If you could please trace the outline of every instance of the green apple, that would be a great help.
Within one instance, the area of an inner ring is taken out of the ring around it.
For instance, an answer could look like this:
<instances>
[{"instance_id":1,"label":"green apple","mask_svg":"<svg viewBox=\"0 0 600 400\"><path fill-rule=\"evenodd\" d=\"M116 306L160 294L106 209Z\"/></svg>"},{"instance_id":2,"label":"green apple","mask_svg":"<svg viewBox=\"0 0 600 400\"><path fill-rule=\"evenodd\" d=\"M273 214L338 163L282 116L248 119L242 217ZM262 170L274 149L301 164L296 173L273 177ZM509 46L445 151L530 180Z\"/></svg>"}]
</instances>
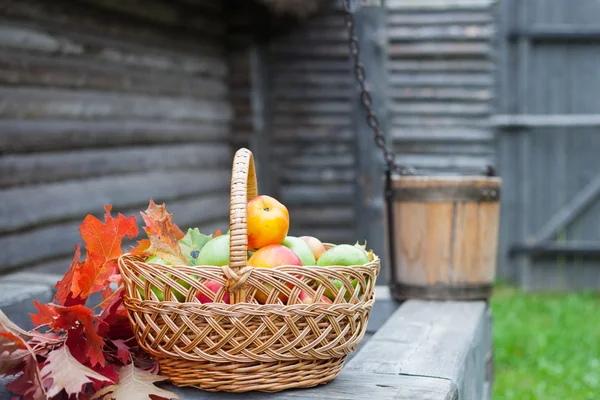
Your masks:
<instances>
[{"instance_id":1,"label":"green apple","mask_svg":"<svg viewBox=\"0 0 600 400\"><path fill-rule=\"evenodd\" d=\"M305 241L296 237L292 236L287 236L282 243L286 247L292 250L298 257L301 261L303 266L315 265L316 261L313 253L311 249Z\"/></svg>"},{"instance_id":2,"label":"green apple","mask_svg":"<svg viewBox=\"0 0 600 400\"><path fill-rule=\"evenodd\" d=\"M197 260L197 265L216 266L223 266L229 264L230 241L230 237L228 234L224 234L211 239L203 246L198 255Z\"/></svg>"},{"instance_id":3,"label":"green apple","mask_svg":"<svg viewBox=\"0 0 600 400\"><path fill-rule=\"evenodd\" d=\"M317 263L318 266L355 266L367 264L369 259L364 251L354 246L346 244L341 244L331 248L321 255Z\"/></svg>"}]
</instances>

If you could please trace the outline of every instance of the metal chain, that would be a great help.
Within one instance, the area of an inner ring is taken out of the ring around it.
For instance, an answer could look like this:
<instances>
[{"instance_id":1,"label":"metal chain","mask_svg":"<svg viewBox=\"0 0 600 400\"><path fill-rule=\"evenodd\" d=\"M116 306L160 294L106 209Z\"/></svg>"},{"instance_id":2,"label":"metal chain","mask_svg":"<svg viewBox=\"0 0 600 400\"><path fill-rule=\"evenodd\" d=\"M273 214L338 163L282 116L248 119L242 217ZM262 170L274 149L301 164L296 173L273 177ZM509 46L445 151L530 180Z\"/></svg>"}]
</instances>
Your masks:
<instances>
[{"instance_id":1,"label":"metal chain","mask_svg":"<svg viewBox=\"0 0 600 400\"><path fill-rule=\"evenodd\" d=\"M377 146L382 150L388 169L401 175L410 175L415 172L411 167L400 165L396 163L394 154L387 148L385 138L381 129L379 122L372 109L372 98L366 86L366 74L365 69L360 59L360 52L359 41L355 32L355 25L352 10L352 0L343 0L345 15L345 24L348 31L350 52L353 58L354 66L354 74L356 79L360 86L360 100L367 114L366 118L367 124L373 131L374 139Z\"/></svg>"}]
</instances>

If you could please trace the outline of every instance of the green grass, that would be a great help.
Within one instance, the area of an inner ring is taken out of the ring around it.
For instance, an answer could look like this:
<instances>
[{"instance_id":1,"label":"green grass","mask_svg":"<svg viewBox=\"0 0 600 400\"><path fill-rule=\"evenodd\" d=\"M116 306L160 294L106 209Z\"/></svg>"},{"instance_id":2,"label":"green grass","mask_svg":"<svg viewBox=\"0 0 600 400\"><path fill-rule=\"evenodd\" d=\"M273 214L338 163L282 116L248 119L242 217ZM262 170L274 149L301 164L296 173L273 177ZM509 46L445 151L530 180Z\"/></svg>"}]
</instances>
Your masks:
<instances>
[{"instance_id":1,"label":"green grass","mask_svg":"<svg viewBox=\"0 0 600 400\"><path fill-rule=\"evenodd\" d=\"M494 400L539 400L559 400L600 399L600 295L588 293L566 294L538 294L524 293L505 285L498 285L491 302L493 315L495 372Z\"/></svg>"}]
</instances>

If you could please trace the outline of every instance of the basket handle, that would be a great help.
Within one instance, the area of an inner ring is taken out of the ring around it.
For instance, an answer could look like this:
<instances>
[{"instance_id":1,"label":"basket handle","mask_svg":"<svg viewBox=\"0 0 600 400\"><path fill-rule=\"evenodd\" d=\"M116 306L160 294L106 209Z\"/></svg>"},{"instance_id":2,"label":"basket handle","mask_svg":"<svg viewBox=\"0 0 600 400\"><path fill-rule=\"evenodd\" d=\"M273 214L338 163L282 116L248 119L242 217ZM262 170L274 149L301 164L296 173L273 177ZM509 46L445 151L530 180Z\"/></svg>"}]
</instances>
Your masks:
<instances>
[{"instance_id":1,"label":"basket handle","mask_svg":"<svg viewBox=\"0 0 600 400\"><path fill-rule=\"evenodd\" d=\"M230 205L230 261L229 266L234 273L236 273L247 265L247 247L248 243L247 232L247 202L257 196L257 181L254 160L252 152L245 148L240 148L234 155L231 180ZM237 295L244 295L237 289L232 299L234 303L238 302Z\"/></svg>"}]
</instances>

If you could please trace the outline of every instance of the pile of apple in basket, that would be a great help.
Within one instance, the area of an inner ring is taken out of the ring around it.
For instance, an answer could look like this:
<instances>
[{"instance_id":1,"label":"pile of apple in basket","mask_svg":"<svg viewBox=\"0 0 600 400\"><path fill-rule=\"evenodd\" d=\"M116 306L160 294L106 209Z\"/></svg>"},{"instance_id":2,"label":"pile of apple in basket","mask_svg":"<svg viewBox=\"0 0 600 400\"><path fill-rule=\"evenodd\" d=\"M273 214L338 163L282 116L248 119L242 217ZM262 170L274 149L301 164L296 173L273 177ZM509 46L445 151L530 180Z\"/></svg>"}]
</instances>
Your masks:
<instances>
[{"instance_id":1,"label":"pile of apple in basket","mask_svg":"<svg viewBox=\"0 0 600 400\"><path fill-rule=\"evenodd\" d=\"M366 245L354 244L340 244L327 249L318 238L311 236L296 237L289 235L290 219L288 209L278 200L265 194L250 200L247 205L247 266L258 268L274 268L280 266L353 266L364 265L373 260L373 251L366 251ZM219 230L216 234L208 235L200 232L199 228L189 228L186 235L178 241L180 253L171 248L165 249L154 247L144 251L145 262L166 265L223 266L228 265L230 261L230 231L223 235ZM204 281L204 286L214 292L216 296L208 296L200 290L196 294L196 299L203 304L215 301L230 304L230 294L225 290L224 285L214 280ZM314 298L304 291L300 291L294 299L290 299L281 292L277 298L285 304L301 303L308 304L319 302L331 304L337 295L326 287L320 298ZM268 293L258 290L253 297L261 304L266 304ZM159 287L152 285L150 287L159 302L165 300L165 295ZM175 299L181 302L185 300L185 296L175 289L171 289ZM338 291L344 286L341 280L332 280ZM344 296L345 300L349 300L351 296L350 291L345 291ZM181 279L180 283L187 289L191 286ZM352 287L356 289L357 279L352 281ZM137 288L143 297L142 288Z\"/></svg>"}]
</instances>

